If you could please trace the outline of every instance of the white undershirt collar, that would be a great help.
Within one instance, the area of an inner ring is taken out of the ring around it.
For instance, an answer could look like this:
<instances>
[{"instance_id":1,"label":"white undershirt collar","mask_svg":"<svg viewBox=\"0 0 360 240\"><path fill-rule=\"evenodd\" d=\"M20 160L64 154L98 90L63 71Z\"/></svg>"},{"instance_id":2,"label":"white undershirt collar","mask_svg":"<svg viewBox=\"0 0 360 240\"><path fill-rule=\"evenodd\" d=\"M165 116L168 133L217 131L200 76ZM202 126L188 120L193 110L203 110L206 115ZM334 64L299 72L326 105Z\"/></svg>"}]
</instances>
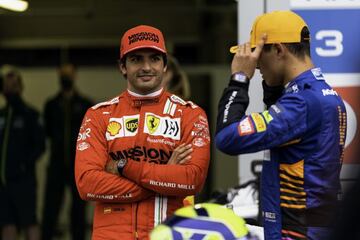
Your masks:
<instances>
[{"instance_id":1,"label":"white undershirt collar","mask_svg":"<svg viewBox=\"0 0 360 240\"><path fill-rule=\"evenodd\" d=\"M163 88L160 89L160 90L147 94L144 95L133 92L128 89L129 90L127 90L129 94L135 97L155 97L160 95L163 90Z\"/></svg>"}]
</instances>

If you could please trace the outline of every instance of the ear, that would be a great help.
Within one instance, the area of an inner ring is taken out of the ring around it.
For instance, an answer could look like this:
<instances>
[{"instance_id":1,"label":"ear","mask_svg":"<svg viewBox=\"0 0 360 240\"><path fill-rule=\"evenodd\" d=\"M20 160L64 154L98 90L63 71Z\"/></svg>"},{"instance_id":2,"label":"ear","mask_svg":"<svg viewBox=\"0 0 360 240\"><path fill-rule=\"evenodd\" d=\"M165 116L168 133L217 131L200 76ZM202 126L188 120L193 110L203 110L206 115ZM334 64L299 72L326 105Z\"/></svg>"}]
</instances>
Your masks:
<instances>
[{"instance_id":1,"label":"ear","mask_svg":"<svg viewBox=\"0 0 360 240\"><path fill-rule=\"evenodd\" d=\"M278 57L282 57L286 54L287 50L285 46L283 44L279 43L275 43L274 46L275 52L276 50L276 54Z\"/></svg>"},{"instance_id":2,"label":"ear","mask_svg":"<svg viewBox=\"0 0 360 240\"><path fill-rule=\"evenodd\" d=\"M122 74L125 75L127 74L127 70L125 64L121 62L120 64L119 62L119 68Z\"/></svg>"},{"instance_id":3,"label":"ear","mask_svg":"<svg viewBox=\"0 0 360 240\"><path fill-rule=\"evenodd\" d=\"M164 67L163 72L165 73L167 69L167 65L165 66Z\"/></svg>"}]
</instances>

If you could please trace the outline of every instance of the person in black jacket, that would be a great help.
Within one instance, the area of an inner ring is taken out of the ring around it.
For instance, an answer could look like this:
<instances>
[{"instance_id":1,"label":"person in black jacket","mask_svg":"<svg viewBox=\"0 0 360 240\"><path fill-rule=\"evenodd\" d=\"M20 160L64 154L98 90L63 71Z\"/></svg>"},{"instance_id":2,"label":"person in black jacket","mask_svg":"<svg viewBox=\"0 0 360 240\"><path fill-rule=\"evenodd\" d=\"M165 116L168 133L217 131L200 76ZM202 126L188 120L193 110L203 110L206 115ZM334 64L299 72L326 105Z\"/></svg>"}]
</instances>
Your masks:
<instances>
[{"instance_id":1,"label":"person in black jacket","mask_svg":"<svg viewBox=\"0 0 360 240\"><path fill-rule=\"evenodd\" d=\"M74 85L76 77L76 70L74 66L70 64L65 64L60 67L58 71L59 76L60 90L58 94L46 102L44 113L44 121L46 134L50 141L50 157L47 172L47 176L43 214L42 235L42 240L51 240L54 236L60 209L64 200L64 191L66 186L70 186L72 198L71 215L71 234L73 240L80 240L84 239L85 231L85 203L80 198L75 186L74 173L75 148L79 129L84 115L88 108L92 106L92 102L79 94Z\"/></svg>"},{"instance_id":2,"label":"person in black jacket","mask_svg":"<svg viewBox=\"0 0 360 240\"><path fill-rule=\"evenodd\" d=\"M23 88L22 79L18 70L13 67L7 65L2 67L1 73L3 92L6 97L6 104L3 95L1 96L0 117L0 163L0 217L1 239L17 239L17 230L23 230L27 240L36 240L40 239L40 232L36 216L36 194L37 190L35 164L37 160L43 152L45 148L45 138L43 128L39 120L39 113L22 100L21 95Z\"/></svg>"}]
</instances>

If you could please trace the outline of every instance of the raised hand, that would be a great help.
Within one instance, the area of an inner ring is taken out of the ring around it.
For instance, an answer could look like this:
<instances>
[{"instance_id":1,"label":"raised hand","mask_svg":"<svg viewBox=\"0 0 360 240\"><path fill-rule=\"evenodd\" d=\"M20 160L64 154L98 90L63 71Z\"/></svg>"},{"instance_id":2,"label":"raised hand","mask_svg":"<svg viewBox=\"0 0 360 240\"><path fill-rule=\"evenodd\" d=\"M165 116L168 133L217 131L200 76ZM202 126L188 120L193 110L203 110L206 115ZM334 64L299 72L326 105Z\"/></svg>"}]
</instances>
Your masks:
<instances>
[{"instance_id":1,"label":"raised hand","mask_svg":"<svg viewBox=\"0 0 360 240\"><path fill-rule=\"evenodd\" d=\"M231 66L231 70L232 74L237 73L235 72L240 72L244 73L250 80L253 77L257 64L259 58L266 40L266 35L263 35L261 39L258 43L254 51L251 51L250 41L244 44L239 45L235 54L233 58Z\"/></svg>"}]
</instances>

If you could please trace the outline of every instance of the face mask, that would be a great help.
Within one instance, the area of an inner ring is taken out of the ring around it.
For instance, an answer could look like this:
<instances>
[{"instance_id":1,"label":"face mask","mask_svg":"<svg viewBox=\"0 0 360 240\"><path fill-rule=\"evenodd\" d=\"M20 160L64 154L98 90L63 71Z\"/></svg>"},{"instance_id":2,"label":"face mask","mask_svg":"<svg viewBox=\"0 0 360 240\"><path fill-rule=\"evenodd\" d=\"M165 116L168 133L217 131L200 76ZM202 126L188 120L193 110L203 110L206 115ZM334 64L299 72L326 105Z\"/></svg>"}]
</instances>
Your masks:
<instances>
[{"instance_id":1,"label":"face mask","mask_svg":"<svg viewBox=\"0 0 360 240\"><path fill-rule=\"evenodd\" d=\"M60 78L61 88L66 91L69 90L71 90L73 87L73 82L72 78L71 78L67 76L61 76Z\"/></svg>"},{"instance_id":2,"label":"face mask","mask_svg":"<svg viewBox=\"0 0 360 240\"><path fill-rule=\"evenodd\" d=\"M16 105L20 103L21 102L21 98L19 94L15 93L9 93L11 94L7 94L5 95L8 102L12 105Z\"/></svg>"}]
</instances>

